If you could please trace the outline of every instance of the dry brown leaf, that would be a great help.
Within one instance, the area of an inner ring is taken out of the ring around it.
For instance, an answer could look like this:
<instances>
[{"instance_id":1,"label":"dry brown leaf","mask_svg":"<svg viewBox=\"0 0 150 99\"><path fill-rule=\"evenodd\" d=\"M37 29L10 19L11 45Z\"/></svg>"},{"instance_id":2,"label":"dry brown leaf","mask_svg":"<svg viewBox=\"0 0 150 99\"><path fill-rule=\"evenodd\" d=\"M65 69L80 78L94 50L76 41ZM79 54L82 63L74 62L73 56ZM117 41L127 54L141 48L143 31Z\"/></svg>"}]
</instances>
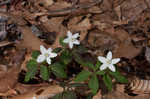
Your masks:
<instances>
[{"instance_id":1,"label":"dry brown leaf","mask_svg":"<svg viewBox=\"0 0 150 99\"><path fill-rule=\"evenodd\" d=\"M131 40L129 33L125 31L125 30L120 28L116 29L115 30L112 26L111 28L107 28L105 31L109 33L107 34L109 34L113 37L118 39L119 41L124 42L130 42Z\"/></svg>"},{"instance_id":2,"label":"dry brown leaf","mask_svg":"<svg viewBox=\"0 0 150 99\"><path fill-rule=\"evenodd\" d=\"M50 99L48 98L52 97L57 94L62 92L63 90L63 88L57 85L50 85L48 86L44 86L40 88L33 90L27 92L27 93L21 95L15 96L17 97L9 98L10 99L33 99L34 96L36 99Z\"/></svg>"},{"instance_id":3,"label":"dry brown leaf","mask_svg":"<svg viewBox=\"0 0 150 99\"><path fill-rule=\"evenodd\" d=\"M120 7L121 7L123 20L128 20L132 21L136 20L138 16L143 12L141 11L144 11L147 7L144 1L145 0L127 0L121 4Z\"/></svg>"},{"instance_id":4,"label":"dry brown leaf","mask_svg":"<svg viewBox=\"0 0 150 99\"><path fill-rule=\"evenodd\" d=\"M91 28L91 24L89 19L87 15L87 19L86 17L83 21L82 18L82 16L78 16L80 17L75 17L69 21L68 25L68 29L72 31L73 32L80 32L80 40L83 41L81 40L85 39L86 35L87 35L87 31Z\"/></svg>"},{"instance_id":5,"label":"dry brown leaf","mask_svg":"<svg viewBox=\"0 0 150 99\"><path fill-rule=\"evenodd\" d=\"M62 1L54 3L51 7L48 8L49 11L54 10L61 9L69 7L71 7L71 4L64 1Z\"/></svg>"},{"instance_id":6,"label":"dry brown leaf","mask_svg":"<svg viewBox=\"0 0 150 99\"><path fill-rule=\"evenodd\" d=\"M25 84L17 83L14 89L18 91L20 94L24 94L28 92L29 91L33 90L37 90L37 89L42 87L43 86L48 86L50 84L46 83L34 84Z\"/></svg>"},{"instance_id":7,"label":"dry brown leaf","mask_svg":"<svg viewBox=\"0 0 150 99\"><path fill-rule=\"evenodd\" d=\"M43 30L45 30L45 32L56 32L56 38L55 43L50 47L55 48L60 46L59 42L59 38L65 35L66 35L67 31L67 30L62 24L63 19L64 21L64 17L58 17L50 19L47 18L47 17L43 17L40 19L42 24L40 25L42 29L43 27Z\"/></svg>"},{"instance_id":8,"label":"dry brown leaf","mask_svg":"<svg viewBox=\"0 0 150 99\"><path fill-rule=\"evenodd\" d=\"M35 3L41 4L45 7L47 8L47 7L52 5L54 2L53 0L39 0Z\"/></svg>"},{"instance_id":9,"label":"dry brown leaf","mask_svg":"<svg viewBox=\"0 0 150 99\"><path fill-rule=\"evenodd\" d=\"M103 53L108 50L111 50L112 52L116 51L117 48L118 50L120 43L121 42L117 39L113 37L113 36L106 32L97 30L98 31L93 31L89 33L88 38L88 43L86 43L88 47L89 46L90 48L94 48L94 51L92 51L92 55L93 54L95 53L96 56L100 56L105 54Z\"/></svg>"},{"instance_id":10,"label":"dry brown leaf","mask_svg":"<svg viewBox=\"0 0 150 99\"><path fill-rule=\"evenodd\" d=\"M83 31L87 30L91 28L91 26L89 18L86 18L82 20L82 17L84 16L78 16L80 17L75 17L68 22L68 29L74 31ZM88 16L87 15L87 17L88 17Z\"/></svg>"},{"instance_id":11,"label":"dry brown leaf","mask_svg":"<svg viewBox=\"0 0 150 99\"><path fill-rule=\"evenodd\" d=\"M94 95L92 99L102 99L101 90L99 90L97 94L95 96Z\"/></svg>"},{"instance_id":12,"label":"dry brown leaf","mask_svg":"<svg viewBox=\"0 0 150 99\"><path fill-rule=\"evenodd\" d=\"M0 42L0 47L3 47L14 43L12 42L7 41L4 41Z\"/></svg>"},{"instance_id":13,"label":"dry brown leaf","mask_svg":"<svg viewBox=\"0 0 150 99\"><path fill-rule=\"evenodd\" d=\"M19 48L26 48L34 50L39 50L40 49L40 45L47 45L45 44L33 34L31 28L30 28L26 26L24 27L19 27L19 28L21 31L23 35L23 40L18 44L15 45Z\"/></svg>"},{"instance_id":14,"label":"dry brown leaf","mask_svg":"<svg viewBox=\"0 0 150 99\"><path fill-rule=\"evenodd\" d=\"M146 47L145 56L147 61L150 63L150 47Z\"/></svg>"},{"instance_id":15,"label":"dry brown leaf","mask_svg":"<svg viewBox=\"0 0 150 99\"><path fill-rule=\"evenodd\" d=\"M140 53L142 49L140 48L136 48L130 43L121 43L118 49L115 51L114 56L117 57L124 57L130 59L134 58L136 56Z\"/></svg>"},{"instance_id":16,"label":"dry brown leaf","mask_svg":"<svg viewBox=\"0 0 150 99\"><path fill-rule=\"evenodd\" d=\"M19 51L13 58L12 60L13 64L14 65L7 70L8 71L2 71L6 73L3 73L3 77L1 74L0 81L0 86L1 84L0 89L0 93L7 93L8 90L14 88L14 87L17 82L18 75L20 71L20 66L24 58L25 53L24 49L23 51Z\"/></svg>"}]
</instances>

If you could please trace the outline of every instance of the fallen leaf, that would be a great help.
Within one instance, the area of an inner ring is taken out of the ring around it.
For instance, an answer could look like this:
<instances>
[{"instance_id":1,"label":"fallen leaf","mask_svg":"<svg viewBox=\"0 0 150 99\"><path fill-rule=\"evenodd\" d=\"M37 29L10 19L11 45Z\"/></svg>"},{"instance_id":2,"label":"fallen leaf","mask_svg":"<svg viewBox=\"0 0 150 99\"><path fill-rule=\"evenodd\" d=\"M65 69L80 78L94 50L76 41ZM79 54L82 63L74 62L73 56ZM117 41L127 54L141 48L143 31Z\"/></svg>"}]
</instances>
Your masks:
<instances>
[{"instance_id":1,"label":"fallen leaf","mask_svg":"<svg viewBox=\"0 0 150 99\"><path fill-rule=\"evenodd\" d=\"M99 90L97 94L95 96L94 95L92 99L102 99L101 90Z\"/></svg>"},{"instance_id":2,"label":"fallen leaf","mask_svg":"<svg viewBox=\"0 0 150 99\"><path fill-rule=\"evenodd\" d=\"M40 88L33 90L27 92L27 93L21 95L15 96L17 97L9 98L10 99L33 99L34 96L36 99L48 99L59 93L61 93L63 90L63 88L57 85L50 85L48 86L44 86Z\"/></svg>"}]
</instances>

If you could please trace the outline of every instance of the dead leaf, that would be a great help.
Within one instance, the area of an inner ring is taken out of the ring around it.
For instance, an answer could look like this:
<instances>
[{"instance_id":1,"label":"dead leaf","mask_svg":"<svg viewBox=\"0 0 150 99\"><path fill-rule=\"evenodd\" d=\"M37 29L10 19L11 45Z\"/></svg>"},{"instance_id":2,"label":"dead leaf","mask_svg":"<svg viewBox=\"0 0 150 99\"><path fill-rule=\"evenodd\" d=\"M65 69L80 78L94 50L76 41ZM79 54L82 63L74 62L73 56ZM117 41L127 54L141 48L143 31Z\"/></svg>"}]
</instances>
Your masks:
<instances>
[{"instance_id":1,"label":"dead leaf","mask_svg":"<svg viewBox=\"0 0 150 99\"><path fill-rule=\"evenodd\" d=\"M140 48L136 48L130 43L121 43L118 49L115 51L114 56L117 57L124 57L130 59L134 58L136 56L140 53L142 49Z\"/></svg>"},{"instance_id":2,"label":"dead leaf","mask_svg":"<svg viewBox=\"0 0 150 99\"><path fill-rule=\"evenodd\" d=\"M138 16L143 12L141 11L144 11L147 7L144 1L140 0L127 0L121 4L120 7L121 7L123 20L128 20L132 21L136 20Z\"/></svg>"},{"instance_id":3,"label":"dead leaf","mask_svg":"<svg viewBox=\"0 0 150 99\"><path fill-rule=\"evenodd\" d=\"M99 90L97 94L95 96L94 95L92 99L102 99L101 90Z\"/></svg>"},{"instance_id":4,"label":"dead leaf","mask_svg":"<svg viewBox=\"0 0 150 99\"><path fill-rule=\"evenodd\" d=\"M150 47L146 47L145 56L147 61L150 63Z\"/></svg>"},{"instance_id":5,"label":"dead leaf","mask_svg":"<svg viewBox=\"0 0 150 99\"><path fill-rule=\"evenodd\" d=\"M4 71L2 72L5 72L3 76L1 74L0 82L0 86L1 84L0 89L0 93L4 93L8 91L10 89L14 88L15 84L17 83L18 75L20 71L20 66L24 58L25 52L23 49L22 51L20 51L12 58L13 66L6 71L8 72Z\"/></svg>"},{"instance_id":6,"label":"dead leaf","mask_svg":"<svg viewBox=\"0 0 150 99\"><path fill-rule=\"evenodd\" d=\"M36 99L48 99L59 93L61 93L63 90L63 88L57 85L50 85L48 86L44 86L40 88L33 90L27 92L27 93L21 95L15 96L17 97L9 98L10 99L33 99L34 96Z\"/></svg>"},{"instance_id":7,"label":"dead leaf","mask_svg":"<svg viewBox=\"0 0 150 99\"><path fill-rule=\"evenodd\" d=\"M4 41L0 42L0 47L3 47L14 43L12 42L7 41Z\"/></svg>"},{"instance_id":8,"label":"dead leaf","mask_svg":"<svg viewBox=\"0 0 150 99\"><path fill-rule=\"evenodd\" d=\"M24 27L19 27L23 35L23 39L20 43L16 44L17 47L20 48L18 47L23 48L21 47L25 48L28 48L34 50L39 50L40 49L40 45L47 45L45 44L33 34L31 28L30 28L26 26Z\"/></svg>"}]
</instances>

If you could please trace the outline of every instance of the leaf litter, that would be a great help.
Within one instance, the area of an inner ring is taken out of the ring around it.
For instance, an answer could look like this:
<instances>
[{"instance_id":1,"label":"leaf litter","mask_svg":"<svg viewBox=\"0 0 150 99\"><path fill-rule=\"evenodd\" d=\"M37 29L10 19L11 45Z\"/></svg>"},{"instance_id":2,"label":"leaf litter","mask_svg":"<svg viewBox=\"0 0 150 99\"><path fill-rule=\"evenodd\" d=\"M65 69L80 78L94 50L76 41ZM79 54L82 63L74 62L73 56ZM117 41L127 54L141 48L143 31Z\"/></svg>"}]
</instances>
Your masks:
<instances>
[{"instance_id":1,"label":"leaf litter","mask_svg":"<svg viewBox=\"0 0 150 99\"><path fill-rule=\"evenodd\" d=\"M39 46L43 45L54 48L59 47L59 37L66 35L68 29L74 33L81 33L80 42L85 46L89 48L88 52L89 52L92 57L101 55L105 55L108 50L111 50L114 54L115 57L120 57L123 61L119 63L119 67L122 73L126 75L130 79L134 77L141 79L150 79L150 71L149 67L150 61L150 53L149 49L150 45L150 0L37 0L12 0L14 1L6 0L0 0L0 75L0 95L4 99L31 99L34 97L42 97L42 99L48 99L48 97L52 97L51 95L62 92L62 87L58 86L58 83L62 81L62 79L56 79L52 74L52 82L43 82L39 76L35 76L36 85L30 80L31 84L19 82L20 79L19 76L24 77L23 71L27 71L25 64L31 58L31 54L32 50L39 50ZM124 92L125 85L118 84L112 89L116 91L109 93L105 92L103 86L99 91L92 99L101 99L99 98L108 99L116 99L122 97L122 99L149 99L150 95L142 93L136 96ZM68 74L73 74L80 71L78 66L76 70L76 63L71 63L73 66L73 70ZM84 99L88 92L84 92L84 96L78 93L78 97L80 97L80 99ZM38 95L35 93L42 88ZM71 75L69 79L73 79Z\"/></svg>"}]
</instances>

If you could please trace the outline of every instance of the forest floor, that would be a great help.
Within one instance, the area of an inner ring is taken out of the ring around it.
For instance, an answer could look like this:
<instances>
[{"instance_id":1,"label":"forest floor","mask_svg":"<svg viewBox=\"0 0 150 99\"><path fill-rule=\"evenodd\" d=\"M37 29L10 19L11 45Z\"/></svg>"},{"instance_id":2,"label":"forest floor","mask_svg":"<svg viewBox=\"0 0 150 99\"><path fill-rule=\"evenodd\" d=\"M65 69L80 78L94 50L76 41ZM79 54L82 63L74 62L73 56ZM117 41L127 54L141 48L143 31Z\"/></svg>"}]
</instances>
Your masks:
<instances>
[{"instance_id":1,"label":"forest floor","mask_svg":"<svg viewBox=\"0 0 150 99\"><path fill-rule=\"evenodd\" d=\"M39 50L41 44L48 48L50 47L53 49L57 47L60 47L59 40L60 37L66 35L67 31L71 31L73 33L80 33L80 41L84 46L88 48L88 52L93 56L105 56L107 51L112 51L114 57L118 57L122 59L118 64L121 73L126 76L130 83L130 79L134 80L138 78L141 81L136 83L142 83L140 91L136 94L136 88L131 92L126 89L127 84L116 84L112 92L107 92L105 88L100 88L98 92L92 99L149 99L150 97L149 92L150 94L150 0L0 0L0 95L0 99L35 99L32 97L36 96L41 97L36 99L51 99L46 97L54 96L57 92L58 93L62 92L62 88L58 85L57 86L58 79L53 79L50 81L42 81L40 77L36 77L32 80L25 84L24 80L25 72L27 72L26 63L31 57L31 52L34 50ZM82 94L78 94L78 99L85 99ZM146 91L141 88L145 87ZM133 87L137 87L139 84L136 86L130 86Z\"/></svg>"}]
</instances>

